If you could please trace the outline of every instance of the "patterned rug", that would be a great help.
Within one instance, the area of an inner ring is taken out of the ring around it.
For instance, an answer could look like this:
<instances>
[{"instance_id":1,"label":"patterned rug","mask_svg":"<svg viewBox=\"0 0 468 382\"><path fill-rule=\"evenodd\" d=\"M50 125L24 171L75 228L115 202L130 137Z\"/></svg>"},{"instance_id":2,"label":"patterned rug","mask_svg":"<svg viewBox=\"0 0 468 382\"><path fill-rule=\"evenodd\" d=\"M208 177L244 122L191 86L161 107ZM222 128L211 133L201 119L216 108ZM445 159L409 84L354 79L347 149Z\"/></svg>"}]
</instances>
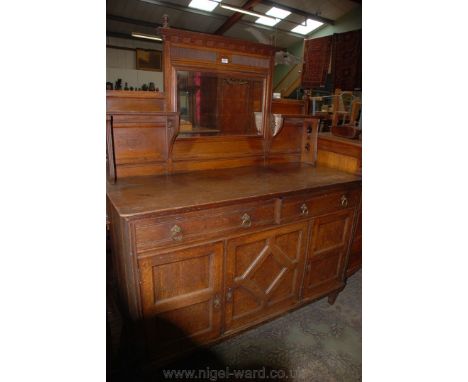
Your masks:
<instances>
[{"instance_id":1,"label":"patterned rug","mask_svg":"<svg viewBox=\"0 0 468 382\"><path fill-rule=\"evenodd\" d=\"M327 36L325 37L305 40L304 45L304 62L302 74L302 79L301 83L303 87L310 88L319 87L325 85L327 75L329 67L332 40L332 36Z\"/></svg>"},{"instance_id":2,"label":"patterned rug","mask_svg":"<svg viewBox=\"0 0 468 382\"><path fill-rule=\"evenodd\" d=\"M361 88L362 63L362 30L357 30L344 33L334 34L333 37L332 69L333 83L334 89L338 88L344 90L352 90L356 88Z\"/></svg>"}]
</instances>

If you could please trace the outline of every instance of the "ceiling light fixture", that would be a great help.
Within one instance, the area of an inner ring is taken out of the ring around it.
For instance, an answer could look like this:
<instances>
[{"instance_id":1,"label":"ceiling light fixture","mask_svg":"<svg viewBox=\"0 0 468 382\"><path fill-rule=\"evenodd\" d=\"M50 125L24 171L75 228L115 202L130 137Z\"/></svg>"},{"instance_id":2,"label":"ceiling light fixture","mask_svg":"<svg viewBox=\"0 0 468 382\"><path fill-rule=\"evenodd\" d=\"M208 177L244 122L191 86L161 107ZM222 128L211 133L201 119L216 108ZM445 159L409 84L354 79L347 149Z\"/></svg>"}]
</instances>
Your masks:
<instances>
[{"instance_id":1,"label":"ceiling light fixture","mask_svg":"<svg viewBox=\"0 0 468 382\"><path fill-rule=\"evenodd\" d=\"M276 21L276 19L272 17L267 16L259 13L240 8L225 4L219 4L221 8L223 8L249 15L257 17L262 18L262 17L274 20Z\"/></svg>"},{"instance_id":2,"label":"ceiling light fixture","mask_svg":"<svg viewBox=\"0 0 468 382\"><path fill-rule=\"evenodd\" d=\"M305 25L299 25L292 29L291 32L298 33L304 35L305 35L316 29L322 25L323 25L323 23L311 19L307 19Z\"/></svg>"},{"instance_id":3,"label":"ceiling light fixture","mask_svg":"<svg viewBox=\"0 0 468 382\"><path fill-rule=\"evenodd\" d=\"M194 8L206 11L213 11L221 1L222 0L192 0L188 6L192 8Z\"/></svg>"},{"instance_id":4,"label":"ceiling light fixture","mask_svg":"<svg viewBox=\"0 0 468 382\"><path fill-rule=\"evenodd\" d=\"M273 19L269 17L261 16L254 22L256 23L265 25L269 26L273 26L277 24L277 23L281 21L281 19Z\"/></svg>"},{"instance_id":5,"label":"ceiling light fixture","mask_svg":"<svg viewBox=\"0 0 468 382\"><path fill-rule=\"evenodd\" d=\"M283 19L291 14L291 12L279 8L273 7L267 12L266 11L266 15L281 19Z\"/></svg>"},{"instance_id":6,"label":"ceiling light fixture","mask_svg":"<svg viewBox=\"0 0 468 382\"><path fill-rule=\"evenodd\" d=\"M130 34L134 37L153 40L159 41L162 41L162 38L154 35L145 34L141 33L133 32Z\"/></svg>"}]
</instances>

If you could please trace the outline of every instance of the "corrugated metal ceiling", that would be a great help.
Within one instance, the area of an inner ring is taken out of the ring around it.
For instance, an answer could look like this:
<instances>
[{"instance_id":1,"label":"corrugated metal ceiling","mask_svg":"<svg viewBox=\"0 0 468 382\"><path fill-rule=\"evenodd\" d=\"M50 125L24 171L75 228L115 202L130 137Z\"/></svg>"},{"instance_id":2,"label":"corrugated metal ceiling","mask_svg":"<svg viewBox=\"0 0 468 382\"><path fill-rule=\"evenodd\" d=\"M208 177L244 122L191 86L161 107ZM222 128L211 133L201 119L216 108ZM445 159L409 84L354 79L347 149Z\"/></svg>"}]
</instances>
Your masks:
<instances>
[{"instance_id":1,"label":"corrugated metal ceiling","mask_svg":"<svg viewBox=\"0 0 468 382\"><path fill-rule=\"evenodd\" d=\"M133 32L155 34L155 28L150 26L116 19L123 18L135 20L148 23L161 24L163 15L168 14L170 27L185 29L207 33L213 33L235 12L218 7L212 12L195 12L187 6L191 0L107 0L107 34L124 35L129 35ZM288 32L294 27L294 23L298 24L304 21L304 16L292 14L272 28L255 24L256 17L248 15L243 15L241 20L228 30L224 35L257 42L268 43L274 38L278 47L287 47L305 37ZM332 20L336 20L343 16L354 8L360 6L357 1L345 0L284 0L275 2L282 5L294 8ZM266 13L272 6L261 2L253 7L253 11L260 13ZM243 0L223 0L223 2L240 8L247 1Z\"/></svg>"}]
</instances>

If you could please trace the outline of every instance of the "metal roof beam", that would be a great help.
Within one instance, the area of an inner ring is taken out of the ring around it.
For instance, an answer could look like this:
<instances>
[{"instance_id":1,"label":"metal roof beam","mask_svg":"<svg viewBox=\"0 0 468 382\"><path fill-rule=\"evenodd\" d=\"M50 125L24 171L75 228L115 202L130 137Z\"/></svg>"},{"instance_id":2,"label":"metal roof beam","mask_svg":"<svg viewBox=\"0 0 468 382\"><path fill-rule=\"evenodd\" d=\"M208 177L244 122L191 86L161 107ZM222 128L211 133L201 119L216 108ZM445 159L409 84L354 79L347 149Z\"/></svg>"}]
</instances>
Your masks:
<instances>
[{"instance_id":1,"label":"metal roof beam","mask_svg":"<svg viewBox=\"0 0 468 382\"><path fill-rule=\"evenodd\" d=\"M157 28L162 26L162 24L158 23L149 22L141 20L133 19L116 15L110 14L106 14L106 19L108 20L120 22L130 24L148 27Z\"/></svg>"},{"instance_id":2,"label":"metal roof beam","mask_svg":"<svg viewBox=\"0 0 468 382\"><path fill-rule=\"evenodd\" d=\"M215 34L221 35L231 28L231 27L239 21L240 21L244 14L240 12L236 12L230 16L214 33ZM252 10L254 6L260 2L262 1L260 0L249 0L240 8L247 10Z\"/></svg>"}]
</instances>

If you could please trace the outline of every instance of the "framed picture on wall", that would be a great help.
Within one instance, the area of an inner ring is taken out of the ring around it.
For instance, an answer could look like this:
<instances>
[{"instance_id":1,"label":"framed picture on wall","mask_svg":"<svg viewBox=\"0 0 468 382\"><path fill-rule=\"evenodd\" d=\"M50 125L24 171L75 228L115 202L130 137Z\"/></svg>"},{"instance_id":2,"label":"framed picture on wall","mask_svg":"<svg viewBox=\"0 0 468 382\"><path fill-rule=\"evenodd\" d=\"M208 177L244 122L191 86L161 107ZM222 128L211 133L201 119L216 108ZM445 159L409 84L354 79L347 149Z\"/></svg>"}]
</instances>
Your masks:
<instances>
[{"instance_id":1,"label":"framed picture on wall","mask_svg":"<svg viewBox=\"0 0 468 382\"><path fill-rule=\"evenodd\" d=\"M136 70L158 71L162 71L162 51L140 49L136 49Z\"/></svg>"}]
</instances>

